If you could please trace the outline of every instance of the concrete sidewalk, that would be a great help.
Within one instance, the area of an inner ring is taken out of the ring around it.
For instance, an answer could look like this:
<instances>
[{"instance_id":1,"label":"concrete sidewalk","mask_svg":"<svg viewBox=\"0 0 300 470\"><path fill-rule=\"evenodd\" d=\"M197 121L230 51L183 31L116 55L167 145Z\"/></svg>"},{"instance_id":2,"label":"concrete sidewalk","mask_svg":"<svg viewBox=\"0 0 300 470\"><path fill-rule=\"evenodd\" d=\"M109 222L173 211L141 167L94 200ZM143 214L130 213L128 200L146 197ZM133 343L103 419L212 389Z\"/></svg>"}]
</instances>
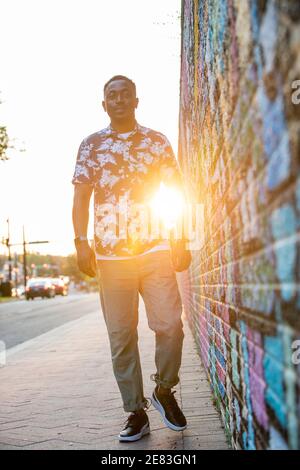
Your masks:
<instances>
[{"instance_id":1,"label":"concrete sidewalk","mask_svg":"<svg viewBox=\"0 0 300 470\"><path fill-rule=\"evenodd\" d=\"M158 412L151 406L148 412L151 430L150 435L135 443L119 443L117 436L127 415L123 410L119 392L113 375L108 340L105 325L100 310L69 323L25 343L9 351L6 366L0 368L0 449L117 449L121 450L134 449L228 449L226 438L217 412L212 404L210 388L203 368L197 355L189 328L185 320L185 338L180 383L177 387L176 397L181 405L188 421L188 428L183 432L175 432L165 427ZM141 301L140 308L139 341L146 397L150 398L155 384L149 380L150 374L155 372L154 361L154 335L148 327L144 306Z\"/></svg>"}]
</instances>

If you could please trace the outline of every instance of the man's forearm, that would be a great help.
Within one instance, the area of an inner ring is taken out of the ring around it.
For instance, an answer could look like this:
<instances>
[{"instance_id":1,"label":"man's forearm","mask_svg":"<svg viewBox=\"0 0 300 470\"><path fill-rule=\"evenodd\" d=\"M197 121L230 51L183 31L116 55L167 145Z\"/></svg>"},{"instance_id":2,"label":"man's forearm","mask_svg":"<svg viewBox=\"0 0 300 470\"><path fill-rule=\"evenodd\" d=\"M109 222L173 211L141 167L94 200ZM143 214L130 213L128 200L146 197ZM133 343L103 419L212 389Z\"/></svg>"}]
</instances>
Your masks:
<instances>
[{"instance_id":1,"label":"man's forearm","mask_svg":"<svg viewBox=\"0 0 300 470\"><path fill-rule=\"evenodd\" d=\"M89 219L89 200L81 199L74 197L73 207L72 214L73 225L75 237L82 236L87 236L87 232Z\"/></svg>"},{"instance_id":2,"label":"man's forearm","mask_svg":"<svg viewBox=\"0 0 300 470\"><path fill-rule=\"evenodd\" d=\"M75 190L73 205L72 215L75 238L81 236L87 237L87 233L89 217L89 212L90 192L82 187L80 187ZM88 242L89 241L79 241L75 240L75 246L77 254L77 262L80 271L91 277L95 277L96 273L96 264L95 255Z\"/></svg>"}]
</instances>

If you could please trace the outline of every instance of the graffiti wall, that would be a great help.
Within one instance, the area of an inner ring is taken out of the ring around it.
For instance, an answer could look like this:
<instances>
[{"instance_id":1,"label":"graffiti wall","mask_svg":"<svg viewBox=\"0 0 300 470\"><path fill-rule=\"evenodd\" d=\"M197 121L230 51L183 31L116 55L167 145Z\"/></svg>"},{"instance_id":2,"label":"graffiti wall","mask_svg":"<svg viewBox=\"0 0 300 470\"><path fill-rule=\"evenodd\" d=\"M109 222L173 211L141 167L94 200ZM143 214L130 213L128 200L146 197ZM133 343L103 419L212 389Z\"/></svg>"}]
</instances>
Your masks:
<instances>
[{"instance_id":1,"label":"graffiti wall","mask_svg":"<svg viewBox=\"0 0 300 470\"><path fill-rule=\"evenodd\" d=\"M182 33L179 158L188 185L190 202L204 204L204 242L201 248L193 252L193 260L188 279L184 281L184 299L185 309L221 415L234 447L246 449L296 449L300 447L300 364L300 282L300 1L289 0L182 0Z\"/></svg>"}]
</instances>

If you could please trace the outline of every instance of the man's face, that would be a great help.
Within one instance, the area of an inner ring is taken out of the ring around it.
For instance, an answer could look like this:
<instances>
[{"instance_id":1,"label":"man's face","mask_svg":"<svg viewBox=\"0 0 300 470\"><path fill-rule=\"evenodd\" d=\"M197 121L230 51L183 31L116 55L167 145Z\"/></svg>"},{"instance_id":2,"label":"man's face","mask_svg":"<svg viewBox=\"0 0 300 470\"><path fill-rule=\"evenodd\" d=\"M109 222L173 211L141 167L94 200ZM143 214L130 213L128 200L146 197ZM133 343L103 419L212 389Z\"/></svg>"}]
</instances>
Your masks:
<instances>
[{"instance_id":1,"label":"man's face","mask_svg":"<svg viewBox=\"0 0 300 470\"><path fill-rule=\"evenodd\" d=\"M135 110L138 105L138 99L135 95L134 89L130 83L126 80L120 79L112 82L106 87L104 99L102 103L104 109L108 114L111 119L124 121L135 116Z\"/></svg>"}]
</instances>

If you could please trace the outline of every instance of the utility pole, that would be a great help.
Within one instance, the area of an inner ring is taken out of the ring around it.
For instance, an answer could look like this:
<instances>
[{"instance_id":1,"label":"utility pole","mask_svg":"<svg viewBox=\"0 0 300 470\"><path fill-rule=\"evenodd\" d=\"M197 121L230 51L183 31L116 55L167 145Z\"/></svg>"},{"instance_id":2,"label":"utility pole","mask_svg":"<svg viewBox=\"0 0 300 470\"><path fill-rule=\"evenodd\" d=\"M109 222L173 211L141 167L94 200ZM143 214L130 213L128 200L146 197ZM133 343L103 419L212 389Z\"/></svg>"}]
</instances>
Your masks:
<instances>
[{"instance_id":1,"label":"utility pole","mask_svg":"<svg viewBox=\"0 0 300 470\"><path fill-rule=\"evenodd\" d=\"M23 261L24 279L24 289L26 289L27 281L27 256L26 245L29 244L36 244L49 243L49 241L38 241L26 242L25 235L25 230L23 225Z\"/></svg>"},{"instance_id":2,"label":"utility pole","mask_svg":"<svg viewBox=\"0 0 300 470\"><path fill-rule=\"evenodd\" d=\"M9 282L13 281L12 280L12 264L11 253L10 246L11 248L10 241L10 235L9 222L9 218L7 219L8 231L8 235L6 241L6 245L8 249L8 255L9 273Z\"/></svg>"},{"instance_id":3,"label":"utility pole","mask_svg":"<svg viewBox=\"0 0 300 470\"><path fill-rule=\"evenodd\" d=\"M24 282L24 290L26 289L27 281L27 261L26 256L27 258L26 247L25 233L24 224L23 226L23 264Z\"/></svg>"},{"instance_id":4,"label":"utility pole","mask_svg":"<svg viewBox=\"0 0 300 470\"><path fill-rule=\"evenodd\" d=\"M10 243L10 231L9 222L9 218L6 220L8 228L7 237L8 238L2 237L2 241L0 243L1 243L7 247L8 251L8 261L9 277L9 281L11 284L12 278L12 262L11 253L11 249L10 249L12 245Z\"/></svg>"},{"instance_id":5,"label":"utility pole","mask_svg":"<svg viewBox=\"0 0 300 470\"><path fill-rule=\"evenodd\" d=\"M14 264L15 280L15 285L17 288L18 282L18 257L16 251L14 254Z\"/></svg>"}]
</instances>

